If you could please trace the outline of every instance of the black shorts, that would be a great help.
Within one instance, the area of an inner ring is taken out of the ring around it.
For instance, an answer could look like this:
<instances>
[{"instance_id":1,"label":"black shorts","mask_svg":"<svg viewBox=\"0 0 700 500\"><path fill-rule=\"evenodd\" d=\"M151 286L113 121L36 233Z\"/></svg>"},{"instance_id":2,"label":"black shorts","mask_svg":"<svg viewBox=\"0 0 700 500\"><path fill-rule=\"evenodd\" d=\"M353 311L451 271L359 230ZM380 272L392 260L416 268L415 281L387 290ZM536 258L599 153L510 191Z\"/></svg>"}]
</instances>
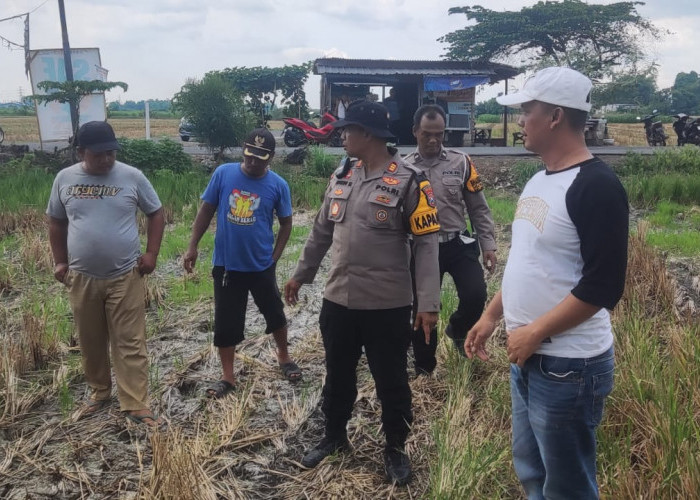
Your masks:
<instances>
[{"instance_id":1,"label":"black shorts","mask_svg":"<svg viewBox=\"0 0 700 500\"><path fill-rule=\"evenodd\" d=\"M214 283L215 315L214 320L214 345L218 347L232 347L244 340L245 319L248 300L248 291L252 294L254 301L266 322L266 328L265 333L271 333L278 330L287 324L280 292L277 285L275 271L276 267L274 263L270 268L263 271L255 272L224 271L224 266L216 266L211 270Z\"/></svg>"}]
</instances>

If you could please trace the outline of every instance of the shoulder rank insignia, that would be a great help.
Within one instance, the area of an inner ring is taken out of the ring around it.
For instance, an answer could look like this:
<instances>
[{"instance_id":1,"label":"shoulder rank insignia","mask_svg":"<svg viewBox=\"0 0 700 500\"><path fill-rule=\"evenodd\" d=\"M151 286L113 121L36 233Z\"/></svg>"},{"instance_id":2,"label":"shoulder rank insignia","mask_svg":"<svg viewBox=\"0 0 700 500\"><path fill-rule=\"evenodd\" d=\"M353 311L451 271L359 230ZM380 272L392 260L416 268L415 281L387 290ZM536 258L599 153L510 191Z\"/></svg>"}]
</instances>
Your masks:
<instances>
[{"instance_id":1,"label":"shoulder rank insignia","mask_svg":"<svg viewBox=\"0 0 700 500\"><path fill-rule=\"evenodd\" d=\"M392 162L387 169L387 170L389 173L393 173L397 171L398 166L396 162Z\"/></svg>"}]
</instances>

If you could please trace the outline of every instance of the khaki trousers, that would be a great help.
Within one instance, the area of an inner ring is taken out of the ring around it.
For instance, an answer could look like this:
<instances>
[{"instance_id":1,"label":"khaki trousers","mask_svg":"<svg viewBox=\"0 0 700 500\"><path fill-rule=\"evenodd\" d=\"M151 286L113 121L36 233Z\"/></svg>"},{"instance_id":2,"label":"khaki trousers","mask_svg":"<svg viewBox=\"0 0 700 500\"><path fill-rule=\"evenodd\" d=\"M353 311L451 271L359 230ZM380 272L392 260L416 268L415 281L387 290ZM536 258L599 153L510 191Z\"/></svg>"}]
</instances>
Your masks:
<instances>
[{"instance_id":1,"label":"khaki trousers","mask_svg":"<svg viewBox=\"0 0 700 500\"><path fill-rule=\"evenodd\" d=\"M100 279L69 270L64 281L67 287L82 354L82 363L87 383L92 390L92 400L104 400L111 398L110 348L112 356L120 406L122 411L147 409L148 363L145 333L145 310L143 280L136 266L132 270L116 278Z\"/></svg>"}]
</instances>

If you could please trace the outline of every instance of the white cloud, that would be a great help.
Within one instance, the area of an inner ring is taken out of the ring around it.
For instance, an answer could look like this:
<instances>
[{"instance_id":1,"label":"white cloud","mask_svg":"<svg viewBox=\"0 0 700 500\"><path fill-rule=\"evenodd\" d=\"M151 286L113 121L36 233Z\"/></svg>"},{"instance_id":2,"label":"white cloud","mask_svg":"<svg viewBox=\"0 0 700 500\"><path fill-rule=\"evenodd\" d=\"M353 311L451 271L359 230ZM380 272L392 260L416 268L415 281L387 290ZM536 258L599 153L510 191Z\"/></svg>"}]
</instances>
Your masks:
<instances>
[{"instance_id":1,"label":"white cloud","mask_svg":"<svg viewBox=\"0 0 700 500\"><path fill-rule=\"evenodd\" d=\"M405 59L439 59L446 49L437 39L444 34L464 26L467 21L464 15L447 15L448 8L474 2L455 0L297 0L291 3L285 0L72 0L66 3L70 42L73 47L100 47L103 65L110 70L109 79L126 81L130 87L121 99L169 98L191 77L202 77L207 71L235 66L274 66L297 63L323 56L332 57ZM659 83L661 87L669 86L679 71L700 70L696 62L700 44L696 32L700 22L700 3L696 0L647 0L646 5L638 6L639 13L675 33L660 41L650 41L651 52L659 64ZM61 48L61 38L57 4L51 0L30 16L32 48ZM0 99L4 100L17 95L20 86L29 94L29 82L24 78L23 59L20 51L9 52L0 47ZM27 11L37 6L39 0L3 0L0 4L0 18ZM533 5L535 0L491 0L481 3L493 10L516 10L525 5ZM21 41L21 23L0 23L0 35ZM318 103L318 77L310 76L306 94L313 105ZM487 97L502 90L502 84L485 88L477 98ZM115 99L121 95L113 92L107 98ZM616 0L597 0L604 4Z\"/></svg>"}]
</instances>

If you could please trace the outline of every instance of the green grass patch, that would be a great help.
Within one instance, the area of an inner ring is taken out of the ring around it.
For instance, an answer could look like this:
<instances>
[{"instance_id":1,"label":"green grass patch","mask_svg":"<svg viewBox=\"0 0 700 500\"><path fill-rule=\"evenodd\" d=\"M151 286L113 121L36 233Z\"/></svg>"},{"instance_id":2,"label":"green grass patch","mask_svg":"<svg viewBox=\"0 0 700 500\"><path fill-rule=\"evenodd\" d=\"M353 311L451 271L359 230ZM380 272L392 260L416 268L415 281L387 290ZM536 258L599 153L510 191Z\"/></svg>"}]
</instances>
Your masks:
<instances>
[{"instance_id":1,"label":"green grass patch","mask_svg":"<svg viewBox=\"0 0 700 500\"><path fill-rule=\"evenodd\" d=\"M696 230L688 230L673 233L649 231L647 234L646 241L653 246L659 249L670 253L676 255L691 257L700 255L700 233Z\"/></svg>"},{"instance_id":2,"label":"green grass patch","mask_svg":"<svg viewBox=\"0 0 700 500\"><path fill-rule=\"evenodd\" d=\"M652 226L674 230L689 228L700 230L700 208L687 206L676 203L663 201L659 203L653 213L646 217Z\"/></svg>"},{"instance_id":3,"label":"green grass patch","mask_svg":"<svg viewBox=\"0 0 700 500\"><path fill-rule=\"evenodd\" d=\"M700 174L700 148L693 145L686 145L679 148L660 148L654 151L653 155L644 155L637 153L628 153L625 157L624 162L616 170L623 176L632 175L651 176L658 174L676 173L681 174L695 175Z\"/></svg>"},{"instance_id":4,"label":"green grass patch","mask_svg":"<svg viewBox=\"0 0 700 500\"><path fill-rule=\"evenodd\" d=\"M305 160L306 172L310 175L324 179L328 179L338 166L341 160L341 157L336 155L327 154L324 146L310 146L308 158Z\"/></svg>"},{"instance_id":5,"label":"green grass patch","mask_svg":"<svg viewBox=\"0 0 700 500\"><path fill-rule=\"evenodd\" d=\"M47 205L54 177L51 173L31 167L32 158L26 158L32 155L25 155L26 160L15 160L0 167L0 214L9 213L30 209L43 213Z\"/></svg>"},{"instance_id":6,"label":"green grass patch","mask_svg":"<svg viewBox=\"0 0 700 500\"><path fill-rule=\"evenodd\" d=\"M486 196L492 215L496 224L506 225L507 224L511 224L513 221L518 199L516 195L503 191L488 191Z\"/></svg>"},{"instance_id":7,"label":"green grass patch","mask_svg":"<svg viewBox=\"0 0 700 500\"><path fill-rule=\"evenodd\" d=\"M526 160L528 161L521 161L515 164L512 170L512 179L518 192L522 191L527 183L536 173L544 168L543 164L538 161Z\"/></svg>"},{"instance_id":8,"label":"green grass patch","mask_svg":"<svg viewBox=\"0 0 700 500\"><path fill-rule=\"evenodd\" d=\"M652 207L663 200L683 204L700 204L700 174L683 174L669 173L650 176L635 175L621 178L631 204L641 207Z\"/></svg>"},{"instance_id":9,"label":"green grass patch","mask_svg":"<svg viewBox=\"0 0 700 500\"><path fill-rule=\"evenodd\" d=\"M200 197L209 182L210 176L201 171L195 170L179 173L167 170L157 170L147 175L160 199L163 206L171 210L176 219L183 218L189 220L194 220L200 201Z\"/></svg>"}]
</instances>

